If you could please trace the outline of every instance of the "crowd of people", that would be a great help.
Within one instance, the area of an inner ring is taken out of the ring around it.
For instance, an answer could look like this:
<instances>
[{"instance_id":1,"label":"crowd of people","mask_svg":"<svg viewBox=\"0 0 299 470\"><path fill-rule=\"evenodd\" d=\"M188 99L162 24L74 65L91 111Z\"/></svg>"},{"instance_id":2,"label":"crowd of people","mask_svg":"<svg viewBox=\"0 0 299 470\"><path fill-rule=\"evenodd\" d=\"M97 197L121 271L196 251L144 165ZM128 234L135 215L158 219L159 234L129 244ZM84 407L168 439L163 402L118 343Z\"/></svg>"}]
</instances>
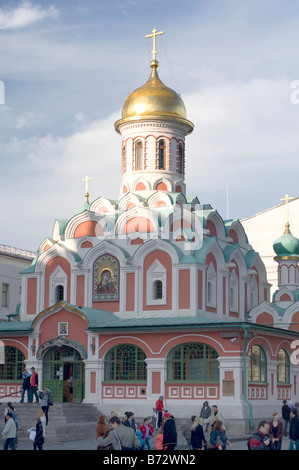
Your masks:
<instances>
[{"instance_id":1,"label":"crowd of people","mask_svg":"<svg viewBox=\"0 0 299 470\"><path fill-rule=\"evenodd\" d=\"M164 397L160 396L155 405L154 416L145 416L142 422L136 423L134 412L128 411L121 417L116 413L112 411L109 417L102 415L98 419L96 432L97 450L152 450L153 442L155 442L155 450L174 450L177 446L177 432L175 418L164 406ZM271 421L262 420L253 434L247 441L247 450L281 450L283 437L290 436L289 450L299 450L299 403L289 403L284 399L280 415L277 411L273 413ZM205 400L198 416L191 416L190 421L182 429L182 433L186 440L190 450L226 450L228 445L232 449L232 445L227 436L223 417L215 404L211 406ZM33 443L33 449L42 450L45 438L48 415L49 404L52 400L50 390L46 389L37 393L41 407L37 411L36 422L35 426L28 430ZM18 414L12 402L8 402L4 412L4 427L2 434L4 441L4 450L16 450L18 443ZM24 381L27 376L24 370ZM22 395L21 403L25 397Z\"/></svg>"},{"instance_id":2,"label":"crowd of people","mask_svg":"<svg viewBox=\"0 0 299 470\"><path fill-rule=\"evenodd\" d=\"M283 437L289 436L290 441L288 450L299 450L299 402L294 404L291 400L288 405L287 400L283 400L283 405L281 411L281 420L278 412L274 412L271 421L262 420L259 424L257 430L248 441L248 450L281 450Z\"/></svg>"},{"instance_id":3,"label":"crowd of people","mask_svg":"<svg viewBox=\"0 0 299 470\"><path fill-rule=\"evenodd\" d=\"M155 405L155 417L149 416L144 418L142 423L136 423L134 413L128 410L123 417L119 417L115 412L111 412L110 416L100 415L97 425L97 434L98 450L146 450L151 450L150 438L154 436L155 442L155 450L174 450L177 446L177 430L174 416L164 408L163 396L160 396ZM200 416L192 416L190 422L184 429L183 434L186 439L190 450L225 450L227 446L231 447L231 443L227 437L223 419L216 405L209 407L208 402L205 402L201 411ZM210 434L208 439L206 439L205 433L209 433L210 426ZM205 426L205 432L203 426Z\"/></svg>"},{"instance_id":4,"label":"crowd of people","mask_svg":"<svg viewBox=\"0 0 299 470\"><path fill-rule=\"evenodd\" d=\"M24 403L25 396L27 392L27 403L33 403L33 399L35 396L35 402L40 404L41 408L37 410L36 425L32 428L28 430L30 438L33 442L33 449L42 451L46 432L46 427L48 424L48 416L49 408L53 403L50 390L46 388L43 390L38 390L38 375L33 366L30 370L24 369L22 375L23 381L21 398L20 403ZM13 404L9 400L4 412L4 428L2 432L2 436L4 440L3 450L16 450L18 443L18 437L17 433L18 429L18 414Z\"/></svg>"},{"instance_id":5,"label":"crowd of people","mask_svg":"<svg viewBox=\"0 0 299 470\"><path fill-rule=\"evenodd\" d=\"M8 402L5 409L4 414L4 428L2 432L2 436L4 440L3 450L9 450L7 449L15 450L17 449L18 441L18 437L17 433L18 429L18 415L16 409L12 403L13 402ZM46 432L47 419L42 409L37 410L36 422L35 426L28 430L29 436L33 443L33 450L42 450L45 438Z\"/></svg>"}]
</instances>

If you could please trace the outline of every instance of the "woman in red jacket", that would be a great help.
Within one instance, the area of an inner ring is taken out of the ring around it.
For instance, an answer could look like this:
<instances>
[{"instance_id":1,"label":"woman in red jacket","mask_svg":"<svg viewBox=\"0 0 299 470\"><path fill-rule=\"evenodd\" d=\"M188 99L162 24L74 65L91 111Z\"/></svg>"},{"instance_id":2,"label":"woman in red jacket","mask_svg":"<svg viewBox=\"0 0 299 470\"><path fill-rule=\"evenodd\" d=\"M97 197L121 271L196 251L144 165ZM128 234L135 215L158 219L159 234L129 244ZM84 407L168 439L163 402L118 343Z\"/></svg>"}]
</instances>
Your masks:
<instances>
[{"instance_id":1,"label":"woman in red jacket","mask_svg":"<svg viewBox=\"0 0 299 470\"><path fill-rule=\"evenodd\" d=\"M279 415L277 412L273 414L273 418L269 423L270 427L269 428L269 434L272 440L272 445L274 450L281 450L282 441L283 435L283 424L279 419Z\"/></svg>"},{"instance_id":2,"label":"woman in red jacket","mask_svg":"<svg viewBox=\"0 0 299 470\"><path fill-rule=\"evenodd\" d=\"M150 423L151 419L150 417L146 418L145 418L143 423L139 428L142 434L142 437L144 440L148 450L151 450L150 443L150 437L154 434L154 430Z\"/></svg>"},{"instance_id":3,"label":"woman in red jacket","mask_svg":"<svg viewBox=\"0 0 299 470\"><path fill-rule=\"evenodd\" d=\"M155 411L157 412L158 416L158 418L156 426L157 430L161 425L162 421L162 414L164 407L163 398L165 398L161 395L157 401L156 400Z\"/></svg>"}]
</instances>

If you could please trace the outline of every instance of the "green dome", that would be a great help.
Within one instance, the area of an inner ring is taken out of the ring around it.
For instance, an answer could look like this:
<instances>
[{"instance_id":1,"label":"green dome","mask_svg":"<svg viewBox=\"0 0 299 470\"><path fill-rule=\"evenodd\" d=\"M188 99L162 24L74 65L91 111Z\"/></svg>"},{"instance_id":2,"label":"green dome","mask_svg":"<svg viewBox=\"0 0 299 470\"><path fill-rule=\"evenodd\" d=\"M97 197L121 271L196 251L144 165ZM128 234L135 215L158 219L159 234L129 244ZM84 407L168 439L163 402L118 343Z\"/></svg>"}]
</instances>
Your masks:
<instances>
[{"instance_id":1,"label":"green dome","mask_svg":"<svg viewBox=\"0 0 299 470\"><path fill-rule=\"evenodd\" d=\"M290 231L289 228L289 224L286 224L286 229L283 235L276 240L273 245L273 248L277 256L281 257L282 256L298 256L299 258L299 239L293 236Z\"/></svg>"}]
</instances>

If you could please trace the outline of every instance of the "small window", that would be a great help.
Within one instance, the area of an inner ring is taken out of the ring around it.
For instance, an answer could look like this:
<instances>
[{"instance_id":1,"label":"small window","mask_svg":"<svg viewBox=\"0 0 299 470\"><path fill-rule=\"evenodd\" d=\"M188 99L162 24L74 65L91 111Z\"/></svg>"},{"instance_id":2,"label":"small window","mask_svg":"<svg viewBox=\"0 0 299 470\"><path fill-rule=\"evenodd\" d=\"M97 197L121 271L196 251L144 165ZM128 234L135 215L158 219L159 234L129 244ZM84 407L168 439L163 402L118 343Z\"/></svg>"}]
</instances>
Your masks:
<instances>
[{"instance_id":1,"label":"small window","mask_svg":"<svg viewBox=\"0 0 299 470\"><path fill-rule=\"evenodd\" d=\"M64 287L61 285L57 285L55 289L55 303L62 301L64 298Z\"/></svg>"},{"instance_id":2,"label":"small window","mask_svg":"<svg viewBox=\"0 0 299 470\"><path fill-rule=\"evenodd\" d=\"M213 263L210 263L210 264L207 271L207 297L206 302L208 307L216 308L217 304L217 274L213 265Z\"/></svg>"},{"instance_id":3,"label":"small window","mask_svg":"<svg viewBox=\"0 0 299 470\"><path fill-rule=\"evenodd\" d=\"M154 289L153 296L154 300L162 299L163 297L163 284L161 280L156 280L153 285Z\"/></svg>"},{"instance_id":4,"label":"small window","mask_svg":"<svg viewBox=\"0 0 299 470\"><path fill-rule=\"evenodd\" d=\"M284 349L280 349L278 353L277 375L277 382L280 384L290 384L290 361L289 357L287 353Z\"/></svg>"},{"instance_id":5,"label":"small window","mask_svg":"<svg viewBox=\"0 0 299 470\"><path fill-rule=\"evenodd\" d=\"M158 153L159 151L158 158L158 168L161 169L165 169L165 141L163 140L159 140L159 146Z\"/></svg>"},{"instance_id":6,"label":"small window","mask_svg":"<svg viewBox=\"0 0 299 470\"><path fill-rule=\"evenodd\" d=\"M2 284L2 299L1 306L4 307L9 307L9 284L3 283Z\"/></svg>"},{"instance_id":7,"label":"small window","mask_svg":"<svg viewBox=\"0 0 299 470\"><path fill-rule=\"evenodd\" d=\"M260 346L256 345L250 349L249 355L248 374L248 382L261 382L266 383L267 379L267 364L266 355L263 349Z\"/></svg>"},{"instance_id":8,"label":"small window","mask_svg":"<svg viewBox=\"0 0 299 470\"><path fill-rule=\"evenodd\" d=\"M184 172L184 157L183 144L181 143L179 143L178 150L178 173L183 174Z\"/></svg>"},{"instance_id":9,"label":"small window","mask_svg":"<svg viewBox=\"0 0 299 470\"><path fill-rule=\"evenodd\" d=\"M123 143L122 148L122 173L125 173L126 171L126 145L127 144Z\"/></svg>"},{"instance_id":10,"label":"small window","mask_svg":"<svg viewBox=\"0 0 299 470\"><path fill-rule=\"evenodd\" d=\"M142 168L142 159L143 149L143 145L141 140L137 140L135 144L135 170L141 170Z\"/></svg>"}]
</instances>

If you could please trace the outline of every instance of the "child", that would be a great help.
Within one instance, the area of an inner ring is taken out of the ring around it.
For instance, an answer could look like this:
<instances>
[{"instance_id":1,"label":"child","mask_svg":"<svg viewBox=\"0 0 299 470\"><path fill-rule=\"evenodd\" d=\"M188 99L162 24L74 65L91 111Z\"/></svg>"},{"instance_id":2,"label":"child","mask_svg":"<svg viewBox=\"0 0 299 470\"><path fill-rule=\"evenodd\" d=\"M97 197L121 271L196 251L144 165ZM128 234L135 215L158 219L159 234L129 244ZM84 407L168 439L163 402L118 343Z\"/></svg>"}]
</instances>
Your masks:
<instances>
[{"instance_id":1,"label":"child","mask_svg":"<svg viewBox=\"0 0 299 470\"><path fill-rule=\"evenodd\" d=\"M163 433L162 428L159 428L158 433L156 436L156 450L163 450Z\"/></svg>"},{"instance_id":2,"label":"child","mask_svg":"<svg viewBox=\"0 0 299 470\"><path fill-rule=\"evenodd\" d=\"M148 418L145 418L143 423L140 427L140 431L142 432L142 437L144 440L148 450L151 450L150 443L150 437L154 434L154 430L151 424L150 425L151 417L146 417Z\"/></svg>"},{"instance_id":3,"label":"child","mask_svg":"<svg viewBox=\"0 0 299 470\"><path fill-rule=\"evenodd\" d=\"M140 429L137 429L136 432L136 434L140 442L140 445L139 450L143 450L145 442L143 438L142 433Z\"/></svg>"}]
</instances>

